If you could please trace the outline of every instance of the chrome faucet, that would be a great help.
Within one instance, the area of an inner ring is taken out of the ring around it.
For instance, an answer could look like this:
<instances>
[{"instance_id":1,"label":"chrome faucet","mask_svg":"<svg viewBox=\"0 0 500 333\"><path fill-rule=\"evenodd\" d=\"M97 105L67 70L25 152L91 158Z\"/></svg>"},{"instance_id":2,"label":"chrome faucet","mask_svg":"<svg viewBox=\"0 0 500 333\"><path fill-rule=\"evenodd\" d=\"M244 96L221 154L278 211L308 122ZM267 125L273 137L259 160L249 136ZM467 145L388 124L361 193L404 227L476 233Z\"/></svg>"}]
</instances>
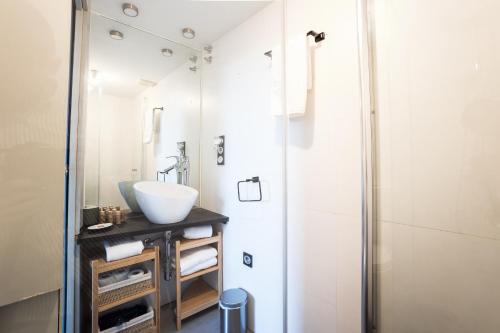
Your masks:
<instances>
[{"instance_id":1,"label":"chrome faucet","mask_svg":"<svg viewBox=\"0 0 500 333\"><path fill-rule=\"evenodd\" d=\"M177 147L179 151L179 156L169 156L165 158L175 158L176 162L170 166L159 173L164 175L175 169L177 174L177 184L185 185L189 185L189 176L190 166L189 159L185 153L185 142L178 142Z\"/></svg>"}]
</instances>

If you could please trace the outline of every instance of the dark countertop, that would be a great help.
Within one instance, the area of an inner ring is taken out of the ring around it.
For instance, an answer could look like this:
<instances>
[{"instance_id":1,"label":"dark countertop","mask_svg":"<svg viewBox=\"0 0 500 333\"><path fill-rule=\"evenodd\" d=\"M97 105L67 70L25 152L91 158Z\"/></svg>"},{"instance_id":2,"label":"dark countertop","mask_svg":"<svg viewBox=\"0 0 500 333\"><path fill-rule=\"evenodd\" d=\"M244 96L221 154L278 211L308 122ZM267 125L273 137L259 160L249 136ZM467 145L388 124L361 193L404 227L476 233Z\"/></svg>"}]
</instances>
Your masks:
<instances>
[{"instance_id":1,"label":"dark countertop","mask_svg":"<svg viewBox=\"0 0 500 333\"><path fill-rule=\"evenodd\" d=\"M173 231L189 227L227 223L230 219L223 215L198 207L193 209L183 221L169 224L152 224L143 214L133 213L126 214L125 221L119 225L115 225L110 229L106 231L96 232L90 232L85 229L77 236L77 243L81 245L90 242L94 242L133 236L145 235L169 231Z\"/></svg>"}]
</instances>

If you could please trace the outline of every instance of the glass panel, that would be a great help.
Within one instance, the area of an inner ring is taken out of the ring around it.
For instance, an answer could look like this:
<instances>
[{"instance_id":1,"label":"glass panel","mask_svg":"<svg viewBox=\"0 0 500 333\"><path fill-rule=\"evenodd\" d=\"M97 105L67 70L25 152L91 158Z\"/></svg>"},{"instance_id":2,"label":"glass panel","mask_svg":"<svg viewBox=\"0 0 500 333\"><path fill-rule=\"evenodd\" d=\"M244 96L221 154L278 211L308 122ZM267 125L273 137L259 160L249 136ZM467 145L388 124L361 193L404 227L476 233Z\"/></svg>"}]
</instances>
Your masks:
<instances>
[{"instance_id":1,"label":"glass panel","mask_svg":"<svg viewBox=\"0 0 500 333\"><path fill-rule=\"evenodd\" d=\"M377 228L377 332L385 333L392 332L498 332L500 318L495 311L500 308L500 221L500 152L498 148L500 115L500 68L498 60L500 33L497 14L500 9L499 1L410 1L374 0L374 4L377 112Z\"/></svg>"}]
</instances>

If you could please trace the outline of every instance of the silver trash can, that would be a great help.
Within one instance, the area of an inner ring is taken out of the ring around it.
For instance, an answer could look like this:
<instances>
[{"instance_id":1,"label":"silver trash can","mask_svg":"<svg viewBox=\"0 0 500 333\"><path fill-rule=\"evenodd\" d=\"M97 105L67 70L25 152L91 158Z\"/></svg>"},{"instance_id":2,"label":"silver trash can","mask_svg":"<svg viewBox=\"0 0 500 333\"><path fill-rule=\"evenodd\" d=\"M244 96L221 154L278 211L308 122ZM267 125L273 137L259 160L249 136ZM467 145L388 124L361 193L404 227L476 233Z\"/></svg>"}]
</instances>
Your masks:
<instances>
[{"instance_id":1,"label":"silver trash can","mask_svg":"<svg viewBox=\"0 0 500 333\"><path fill-rule=\"evenodd\" d=\"M220 311L221 333L246 333L247 325L247 309L248 295L246 291L239 288L225 290L221 296L219 303Z\"/></svg>"}]
</instances>

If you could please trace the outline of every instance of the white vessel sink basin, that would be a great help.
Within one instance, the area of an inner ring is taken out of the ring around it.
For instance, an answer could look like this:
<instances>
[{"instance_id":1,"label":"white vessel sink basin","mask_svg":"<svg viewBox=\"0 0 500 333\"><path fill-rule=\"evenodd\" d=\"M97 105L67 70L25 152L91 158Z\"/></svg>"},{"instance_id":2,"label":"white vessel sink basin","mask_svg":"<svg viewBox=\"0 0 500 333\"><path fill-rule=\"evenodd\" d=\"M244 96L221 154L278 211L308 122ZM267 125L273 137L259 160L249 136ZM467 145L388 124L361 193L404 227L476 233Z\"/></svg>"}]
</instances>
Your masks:
<instances>
[{"instance_id":1,"label":"white vessel sink basin","mask_svg":"<svg viewBox=\"0 0 500 333\"><path fill-rule=\"evenodd\" d=\"M166 224L179 222L185 219L191 210L198 196L198 190L187 186L169 183L163 183L151 181L143 181L134 184L135 195L138 203L142 211L150 222L157 224Z\"/></svg>"}]
</instances>

